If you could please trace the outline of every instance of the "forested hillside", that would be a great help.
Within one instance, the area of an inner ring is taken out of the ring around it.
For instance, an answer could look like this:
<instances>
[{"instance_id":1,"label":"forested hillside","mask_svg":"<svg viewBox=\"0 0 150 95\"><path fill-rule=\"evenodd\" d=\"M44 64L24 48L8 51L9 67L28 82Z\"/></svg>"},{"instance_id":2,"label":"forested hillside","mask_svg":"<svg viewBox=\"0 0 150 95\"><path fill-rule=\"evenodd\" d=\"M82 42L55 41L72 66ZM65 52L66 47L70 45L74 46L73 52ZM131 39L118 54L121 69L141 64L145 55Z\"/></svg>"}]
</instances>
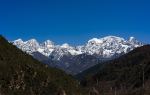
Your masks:
<instances>
[{"instance_id":1,"label":"forested hillside","mask_svg":"<svg viewBox=\"0 0 150 95\"><path fill-rule=\"evenodd\" d=\"M99 65L95 66L88 70L86 72L85 76L81 72L82 77L86 78L82 80L81 83L83 86L88 88L89 89L94 89L98 93L100 93L95 95L99 95L140 95L150 95L150 90L149 92L150 86L150 45L146 45L132 51L129 53L117 59L104 63L103 67L101 69L101 65ZM97 72L93 72L93 70L95 71ZM78 76L79 78L79 75Z\"/></svg>"},{"instance_id":2,"label":"forested hillside","mask_svg":"<svg viewBox=\"0 0 150 95\"><path fill-rule=\"evenodd\" d=\"M79 92L81 92L79 88L78 82L75 80L70 76L66 74L62 71L57 69L48 67L48 66L41 63L33 58L29 55L23 52L11 44L6 41L1 35L0 38L0 95L83 95Z\"/></svg>"}]
</instances>

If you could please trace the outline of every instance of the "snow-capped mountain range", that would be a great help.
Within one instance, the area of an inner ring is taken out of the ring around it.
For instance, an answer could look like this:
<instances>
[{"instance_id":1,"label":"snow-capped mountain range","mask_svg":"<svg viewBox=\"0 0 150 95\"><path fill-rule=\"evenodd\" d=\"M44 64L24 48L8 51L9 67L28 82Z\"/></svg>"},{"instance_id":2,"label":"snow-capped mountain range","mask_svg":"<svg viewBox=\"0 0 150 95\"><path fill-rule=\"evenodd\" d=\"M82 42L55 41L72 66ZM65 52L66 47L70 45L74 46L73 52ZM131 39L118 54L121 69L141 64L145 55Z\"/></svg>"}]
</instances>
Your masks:
<instances>
[{"instance_id":1,"label":"snow-capped mountain range","mask_svg":"<svg viewBox=\"0 0 150 95\"><path fill-rule=\"evenodd\" d=\"M85 45L73 47L66 43L61 45L55 45L55 43L49 40L44 41L46 42L40 43L35 39L31 39L27 41L22 41L24 40L20 39L13 41L14 46L15 45L22 50L32 55L33 52L38 52L42 54L47 57L49 57L53 56L54 61L55 60L59 60L65 55L70 55L74 56L82 54L93 55L95 55L104 58L110 58L114 56L115 55L124 54L134 49L134 48L142 46L143 44L135 39L134 37L131 37L127 40L124 39L124 38L113 36L106 36L108 37L100 38L94 38L89 40Z\"/></svg>"},{"instance_id":2,"label":"snow-capped mountain range","mask_svg":"<svg viewBox=\"0 0 150 95\"><path fill-rule=\"evenodd\" d=\"M22 39L17 39L19 40L12 41L13 44L23 51L26 52L31 55L35 58L44 63L49 65L63 70L70 74L77 74L97 64L103 63L105 61L116 58L122 55L127 53L137 47L144 45L144 44L138 41L133 37L131 37L127 40L124 39L124 38L113 36L106 36L108 37L100 38L96 38L90 39L86 44L79 46L75 46L75 47L68 45L70 44L65 43L61 45L57 45L53 42L49 40L44 41L46 42L40 43L35 39L31 39L27 41L23 41Z\"/></svg>"}]
</instances>

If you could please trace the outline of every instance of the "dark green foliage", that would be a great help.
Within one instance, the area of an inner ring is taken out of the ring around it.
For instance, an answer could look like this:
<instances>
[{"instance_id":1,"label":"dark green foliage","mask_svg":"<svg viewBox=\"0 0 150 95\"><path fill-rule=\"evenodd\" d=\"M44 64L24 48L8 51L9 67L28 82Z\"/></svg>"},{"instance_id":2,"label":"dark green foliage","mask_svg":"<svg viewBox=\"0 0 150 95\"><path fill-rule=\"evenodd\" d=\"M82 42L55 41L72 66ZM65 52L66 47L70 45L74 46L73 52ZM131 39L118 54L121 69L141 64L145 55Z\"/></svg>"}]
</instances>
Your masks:
<instances>
[{"instance_id":1,"label":"dark green foliage","mask_svg":"<svg viewBox=\"0 0 150 95\"><path fill-rule=\"evenodd\" d=\"M76 75L75 76L76 79L80 80L84 80L84 78L86 78L90 77L96 73L106 65L102 63L105 63L103 62L99 63L99 64L88 69Z\"/></svg>"},{"instance_id":2,"label":"dark green foliage","mask_svg":"<svg viewBox=\"0 0 150 95\"><path fill-rule=\"evenodd\" d=\"M57 95L58 91L59 93L61 89L65 91L67 95L80 95L79 93L81 92L79 88L78 82L74 80L71 76L67 75L62 71L54 68L50 68L46 65L43 64L36 60L31 56L23 52L11 44L6 41L1 35L0 38L0 95Z\"/></svg>"},{"instance_id":3,"label":"dark green foliage","mask_svg":"<svg viewBox=\"0 0 150 95\"><path fill-rule=\"evenodd\" d=\"M98 71L94 74L95 73L90 74L86 74L85 78L87 78L83 81L82 79L82 83L87 84L85 85L89 88L94 87L103 95L150 95L150 91L148 90L150 87L150 45L145 45L145 46L138 48L125 55L121 56L121 57L111 61L105 63L105 64L103 67L104 68L98 68L96 67L101 67L100 65L95 66L91 69L95 68L94 71ZM90 70L89 72L91 73Z\"/></svg>"}]
</instances>

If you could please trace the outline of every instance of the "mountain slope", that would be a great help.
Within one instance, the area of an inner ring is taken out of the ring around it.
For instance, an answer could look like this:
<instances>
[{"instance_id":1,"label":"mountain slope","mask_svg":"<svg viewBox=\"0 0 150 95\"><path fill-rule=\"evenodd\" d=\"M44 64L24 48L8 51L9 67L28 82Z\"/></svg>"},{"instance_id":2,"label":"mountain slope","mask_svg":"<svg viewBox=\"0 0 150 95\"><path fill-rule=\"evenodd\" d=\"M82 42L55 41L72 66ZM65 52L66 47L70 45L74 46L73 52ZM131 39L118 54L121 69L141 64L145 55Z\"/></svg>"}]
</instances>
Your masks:
<instances>
[{"instance_id":1,"label":"mountain slope","mask_svg":"<svg viewBox=\"0 0 150 95\"><path fill-rule=\"evenodd\" d=\"M100 93L102 93L106 95L115 95L113 94L120 95L149 95L150 93L149 88L150 90L150 45L145 45L132 51L127 54L120 57L116 59L105 63L105 64L102 68L98 68L96 67L101 67L100 65L96 65L89 70L93 70L97 72L88 71L89 74L86 74L85 78L86 79L82 80L81 84L90 88L93 87ZM80 75L82 75L81 73Z\"/></svg>"},{"instance_id":2,"label":"mountain slope","mask_svg":"<svg viewBox=\"0 0 150 95\"><path fill-rule=\"evenodd\" d=\"M50 66L55 67L56 67L65 71L70 74L77 74L97 64L103 61L108 61L108 60L116 58L122 55L127 53L135 48L142 46L143 44L135 39L134 37L130 37L129 40L126 40L122 38L114 36L106 36L108 37L100 38L94 38L88 41L85 45L73 47L66 43L62 45L55 45L52 41L48 40L42 43L38 43L35 39L31 39L27 41L23 41L20 39L13 41L13 44L17 46L20 49L26 52L31 55L35 58L44 63L48 64L53 62L55 64L49 64Z\"/></svg>"},{"instance_id":3,"label":"mountain slope","mask_svg":"<svg viewBox=\"0 0 150 95\"><path fill-rule=\"evenodd\" d=\"M0 37L0 94L3 95L61 95L64 93L66 93L66 95L75 95L73 94L79 95L80 91L78 83L72 77L67 75L63 72L60 70L53 68L49 68L48 66L41 63L33 58L27 54L16 48L16 47L9 43L1 36Z\"/></svg>"},{"instance_id":4,"label":"mountain slope","mask_svg":"<svg viewBox=\"0 0 150 95\"><path fill-rule=\"evenodd\" d=\"M55 60L59 60L65 55L77 55L84 54L100 56L102 58L109 58L116 55L123 53L126 53L132 50L137 47L144 45L138 41L133 37L130 37L129 40L126 40L120 37L112 36L107 36L103 38L94 38L89 40L85 45L73 47L66 43L61 45L55 45L52 41L48 40L42 43L38 43L37 40L33 39L31 39L27 41L23 41L20 39L13 41L14 46L15 45L22 50L30 54L34 52L39 52L48 57L52 55Z\"/></svg>"}]
</instances>

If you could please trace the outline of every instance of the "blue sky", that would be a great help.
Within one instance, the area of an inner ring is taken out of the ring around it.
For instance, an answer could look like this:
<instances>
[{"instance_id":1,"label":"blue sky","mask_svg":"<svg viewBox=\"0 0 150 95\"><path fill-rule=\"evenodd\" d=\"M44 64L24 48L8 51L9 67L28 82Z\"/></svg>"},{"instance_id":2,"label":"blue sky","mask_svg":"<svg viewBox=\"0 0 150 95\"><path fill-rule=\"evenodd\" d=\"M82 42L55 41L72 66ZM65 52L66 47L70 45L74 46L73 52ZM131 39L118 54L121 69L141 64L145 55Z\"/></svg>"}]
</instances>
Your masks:
<instances>
[{"instance_id":1,"label":"blue sky","mask_svg":"<svg viewBox=\"0 0 150 95\"><path fill-rule=\"evenodd\" d=\"M150 43L150 1L148 0L0 0L0 34L4 35L8 40L14 40L18 38L22 38L23 40L27 40L31 38L35 38L41 42L47 39L49 39L59 44L66 42L73 45L83 44L88 40L94 37L98 37L98 38L110 35L113 35L122 37L127 38L131 36L135 37L139 40L146 43Z\"/></svg>"}]
</instances>

